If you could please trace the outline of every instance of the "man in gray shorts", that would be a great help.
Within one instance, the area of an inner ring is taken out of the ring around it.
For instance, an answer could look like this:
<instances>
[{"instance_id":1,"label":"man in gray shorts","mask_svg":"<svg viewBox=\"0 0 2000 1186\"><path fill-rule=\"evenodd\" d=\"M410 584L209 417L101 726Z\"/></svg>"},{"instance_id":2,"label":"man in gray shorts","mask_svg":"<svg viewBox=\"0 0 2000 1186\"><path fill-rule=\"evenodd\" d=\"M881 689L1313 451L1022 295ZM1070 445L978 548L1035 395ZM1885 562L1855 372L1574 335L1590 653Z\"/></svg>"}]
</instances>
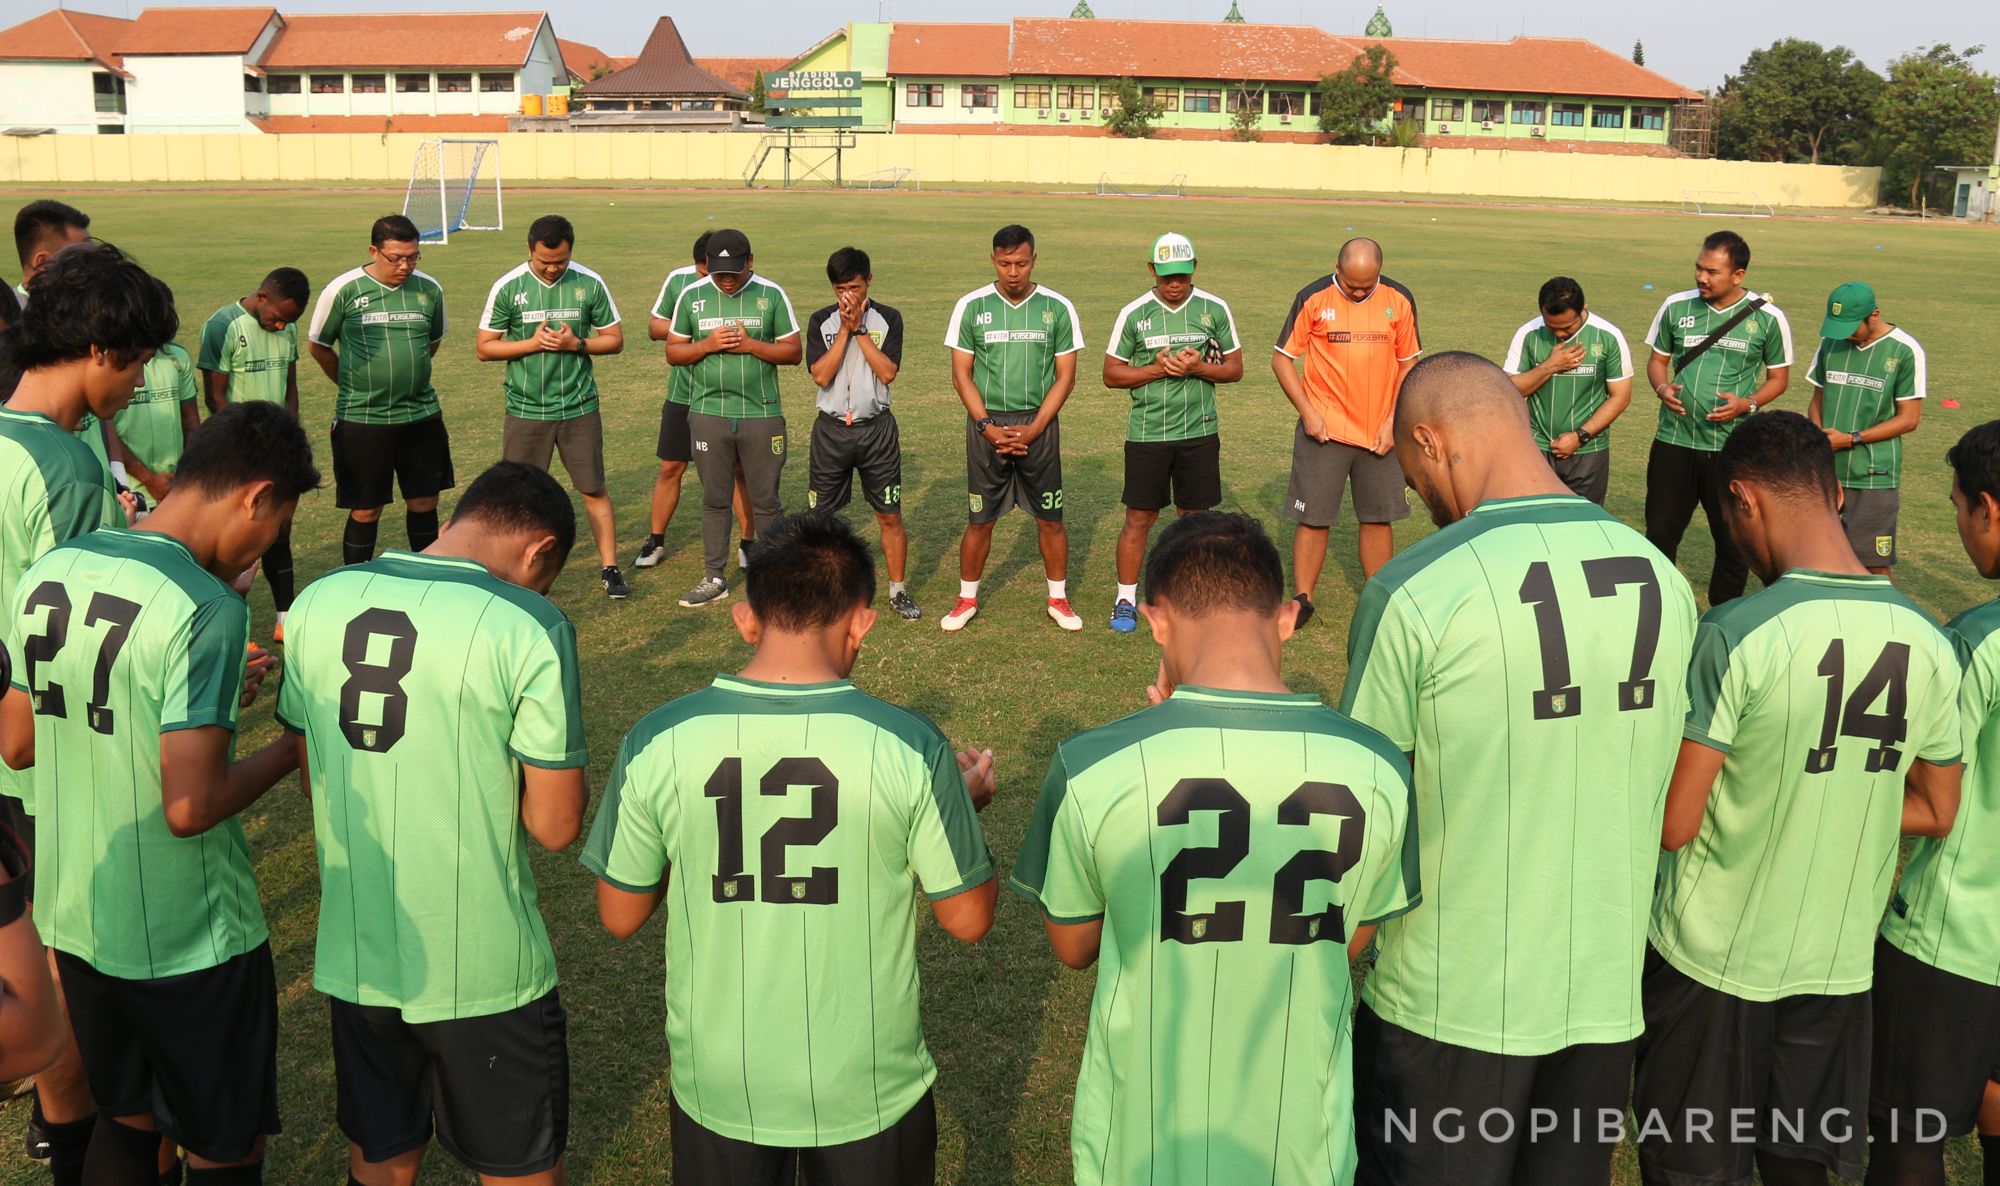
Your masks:
<instances>
[{"instance_id":1,"label":"man in gray shorts","mask_svg":"<svg viewBox=\"0 0 2000 1186\"><path fill-rule=\"evenodd\" d=\"M1927 392L1926 355L1914 337L1883 318L1873 288L1859 281L1842 284L1829 295L1819 344L1807 375L1813 391L1807 414L1821 427L1835 453L1836 471L1843 495L1842 521L1857 558L1874 574L1886 576L1898 557L1896 544L1903 437L1917 427Z\"/></svg>"},{"instance_id":2,"label":"man in gray shorts","mask_svg":"<svg viewBox=\"0 0 2000 1186\"><path fill-rule=\"evenodd\" d=\"M835 512L850 502L853 476L859 472L864 497L877 516L889 578L891 608L905 620L917 620L922 614L905 587L907 539L901 513L901 455L898 425L891 409L891 386L900 368L904 324L897 309L869 299L873 268L866 252L845 246L830 256L826 271L837 301L809 316L804 334L805 362L818 388L818 413L810 446L808 507Z\"/></svg>"},{"instance_id":3,"label":"man in gray shorts","mask_svg":"<svg viewBox=\"0 0 2000 1186\"><path fill-rule=\"evenodd\" d=\"M560 214L536 218L528 233L529 259L493 284L479 326L475 353L483 361L505 361L506 416L503 437L504 459L547 469L558 451L574 487L582 497L600 558L602 584L609 598L624 599L630 590L616 562L613 511L606 484L602 429L592 357L619 353L624 345L619 313L607 286L597 274L572 260L574 229Z\"/></svg>"}]
</instances>

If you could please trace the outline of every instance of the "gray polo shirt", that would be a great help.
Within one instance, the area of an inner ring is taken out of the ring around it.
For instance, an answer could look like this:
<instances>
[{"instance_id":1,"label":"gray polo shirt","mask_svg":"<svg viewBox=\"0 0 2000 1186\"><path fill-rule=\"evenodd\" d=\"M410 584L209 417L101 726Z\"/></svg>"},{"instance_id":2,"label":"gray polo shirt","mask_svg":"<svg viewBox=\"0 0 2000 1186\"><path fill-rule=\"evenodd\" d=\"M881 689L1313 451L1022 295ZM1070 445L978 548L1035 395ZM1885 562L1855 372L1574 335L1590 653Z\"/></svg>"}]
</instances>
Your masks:
<instances>
[{"instance_id":1,"label":"gray polo shirt","mask_svg":"<svg viewBox=\"0 0 2000 1186\"><path fill-rule=\"evenodd\" d=\"M850 423L863 421L889 409L891 401L890 385L881 381L869 365L861 348L850 342L831 385L819 388L817 403L819 411ZM897 309L871 300L863 318L863 327L881 352L900 367L903 335L903 321ZM808 320L804 336L805 362L810 369L832 349L840 333L839 309L836 304L816 311Z\"/></svg>"}]
</instances>

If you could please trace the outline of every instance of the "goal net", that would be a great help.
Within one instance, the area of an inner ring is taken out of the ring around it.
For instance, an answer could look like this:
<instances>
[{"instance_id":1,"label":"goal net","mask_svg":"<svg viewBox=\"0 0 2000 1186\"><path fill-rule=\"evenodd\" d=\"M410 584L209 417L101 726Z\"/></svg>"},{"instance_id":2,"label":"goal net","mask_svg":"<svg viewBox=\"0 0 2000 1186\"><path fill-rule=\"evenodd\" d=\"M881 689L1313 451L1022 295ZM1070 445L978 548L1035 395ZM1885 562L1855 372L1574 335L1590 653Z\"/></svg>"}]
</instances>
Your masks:
<instances>
[{"instance_id":1,"label":"goal net","mask_svg":"<svg viewBox=\"0 0 2000 1186\"><path fill-rule=\"evenodd\" d=\"M474 230L502 230L503 226L499 145L497 140L440 138L423 141L416 148L403 212L418 228L423 242L446 243L451 233Z\"/></svg>"},{"instance_id":2,"label":"goal net","mask_svg":"<svg viewBox=\"0 0 2000 1186\"><path fill-rule=\"evenodd\" d=\"M869 190L894 189L922 190L922 181L917 169L906 167L889 167L860 175L853 179L852 185Z\"/></svg>"},{"instance_id":3,"label":"goal net","mask_svg":"<svg viewBox=\"0 0 2000 1186\"><path fill-rule=\"evenodd\" d=\"M1682 213L1700 216L1771 217L1774 213L1774 208L1755 191L1684 190L1680 209Z\"/></svg>"},{"instance_id":4,"label":"goal net","mask_svg":"<svg viewBox=\"0 0 2000 1186\"><path fill-rule=\"evenodd\" d=\"M1104 172L1100 176L1096 192L1101 196L1152 197L1184 197L1186 193L1186 174L1175 174L1170 176L1155 174Z\"/></svg>"}]
</instances>

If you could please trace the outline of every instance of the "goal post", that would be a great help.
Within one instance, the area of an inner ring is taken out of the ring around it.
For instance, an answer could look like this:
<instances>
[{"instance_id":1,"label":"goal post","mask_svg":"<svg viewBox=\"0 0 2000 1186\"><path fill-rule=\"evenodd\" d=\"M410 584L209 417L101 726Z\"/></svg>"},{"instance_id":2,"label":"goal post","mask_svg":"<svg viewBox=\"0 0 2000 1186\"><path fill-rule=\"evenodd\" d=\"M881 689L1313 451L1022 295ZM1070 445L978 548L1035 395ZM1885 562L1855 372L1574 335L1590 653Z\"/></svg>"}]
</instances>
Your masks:
<instances>
[{"instance_id":1,"label":"goal post","mask_svg":"<svg viewBox=\"0 0 2000 1186\"><path fill-rule=\"evenodd\" d=\"M451 232L504 229L502 179L498 141L493 139L437 138L420 141L414 154L403 213L418 227L421 242L448 243Z\"/></svg>"},{"instance_id":2,"label":"goal post","mask_svg":"<svg viewBox=\"0 0 2000 1186\"><path fill-rule=\"evenodd\" d=\"M1096 193L1101 196L1150 197L1186 197L1186 174L1163 175L1146 173L1105 172L1100 174Z\"/></svg>"},{"instance_id":3,"label":"goal post","mask_svg":"<svg viewBox=\"0 0 2000 1186\"><path fill-rule=\"evenodd\" d=\"M1771 204L1764 200L1757 191L1729 191L1684 189L1680 209L1682 213L1700 216L1723 217L1773 217L1775 212Z\"/></svg>"}]
</instances>

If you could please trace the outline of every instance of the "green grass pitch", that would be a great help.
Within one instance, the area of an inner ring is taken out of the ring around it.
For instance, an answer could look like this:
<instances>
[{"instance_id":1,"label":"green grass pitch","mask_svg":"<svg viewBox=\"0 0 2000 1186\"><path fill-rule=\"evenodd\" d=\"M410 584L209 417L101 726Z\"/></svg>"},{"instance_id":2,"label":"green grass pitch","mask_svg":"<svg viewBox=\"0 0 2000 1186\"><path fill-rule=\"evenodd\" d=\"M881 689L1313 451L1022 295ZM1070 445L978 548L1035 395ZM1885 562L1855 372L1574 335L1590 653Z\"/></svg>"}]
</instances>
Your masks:
<instances>
[{"instance_id":1,"label":"green grass pitch","mask_svg":"<svg viewBox=\"0 0 2000 1186\"><path fill-rule=\"evenodd\" d=\"M847 243L873 255L878 298L903 310L908 329L899 396L913 591L926 617L913 625L884 614L854 675L864 689L929 712L954 741L997 751L1002 791L984 821L1002 867L1012 860L1055 743L1139 707L1156 658L1147 638L1108 632L1127 397L1098 383L1101 350L1117 309L1146 288L1145 249L1162 230L1189 233L1202 255L1198 283L1232 303L1246 346L1246 381L1221 393L1226 506L1262 516L1289 552L1290 531L1279 519L1294 417L1268 370L1269 350L1296 289L1327 269L1343 238L1370 234L1386 245L1387 271L1417 294L1426 349L1469 349L1497 359L1549 275L1571 274L1644 358L1643 334L1664 295L1689 286L1699 238L1728 225L1747 235L1755 254L1749 282L1790 313L1799 356L1781 408L1805 409L1805 374L1826 292L1848 278L1872 282L1888 315L1928 347L1931 401L1907 452L1899 582L1940 619L1990 596L1957 545L1941 453L1965 428L2000 413L1991 356L2000 314L2000 236L1968 227L1847 220L1719 220L1655 213L1249 200L714 191L512 190L506 233L467 233L425 251L421 266L445 286L453 324L435 368L462 485L499 454L502 366L474 360L474 326L490 283L524 257L524 229L538 213L566 213L579 230L576 258L608 279L626 320L627 352L597 364L624 565L644 534L666 365L643 327L662 278L703 230L735 225L751 235L760 272L786 288L801 319L828 300L824 258ZM1071 598L1087 621L1082 635L1065 635L1042 615L1042 574L1030 522L1013 515L998 528L979 619L957 636L936 627L956 593L956 544L963 520L963 423L941 339L955 298L991 279L987 241L995 227L1018 220L1040 237L1039 279L1076 302L1086 336L1077 388L1064 412ZM969 950L922 923L926 1032L940 1067L941 1181L970 1184L1067 1182L1069 1106L1093 978L1059 968L1032 909L1006 893L992 935ZM597 927L591 879L570 854L539 854L536 869L572 1024L571 1169L579 1183L663 1181L669 1154L660 924L619 945ZM401 204L386 192L16 193L70 197L92 213L95 233L132 251L176 290L187 346L204 319L279 264L303 267L317 288L364 259L369 221ZM635 594L621 605L603 598L586 537L553 594L579 628L593 786L600 787L623 732L647 710L741 664L747 653L719 606L687 611L674 600L700 577L699 489L691 474L661 568L628 573ZM281 1093L286 1132L271 1144L267 1181L334 1182L344 1171L346 1143L336 1126L326 1004L310 985L317 888L309 808L289 782L247 813L281 986ZM1349 615L1360 585L1351 524L1335 530L1317 620L1290 644L1285 673L1295 688L1338 695ZM1613 430L1611 510L1637 525L1655 406L1640 382L1634 407ZM337 565L340 517L329 489L301 503L296 546L301 581ZM802 368L784 373L793 457L783 485L788 508L803 507L812 387ZM46 1181L19 1156L24 1104L0 1112L0 1183ZM308 359L301 364L302 404L317 448L324 448L334 393ZM1710 549L1698 520L1681 559L1702 587ZM244 718L246 744L274 736L269 694ZM470 1181L446 1153L433 1151L425 1182ZM268 638L271 608L261 579L252 597L259 633ZM1953 1182L1975 1181L1978 1154L1957 1148ZM1421 510L1397 529L1401 546L1432 530ZM403 543L400 515L384 515L383 545ZM1615 1181L1638 1181L1628 1148Z\"/></svg>"}]
</instances>

